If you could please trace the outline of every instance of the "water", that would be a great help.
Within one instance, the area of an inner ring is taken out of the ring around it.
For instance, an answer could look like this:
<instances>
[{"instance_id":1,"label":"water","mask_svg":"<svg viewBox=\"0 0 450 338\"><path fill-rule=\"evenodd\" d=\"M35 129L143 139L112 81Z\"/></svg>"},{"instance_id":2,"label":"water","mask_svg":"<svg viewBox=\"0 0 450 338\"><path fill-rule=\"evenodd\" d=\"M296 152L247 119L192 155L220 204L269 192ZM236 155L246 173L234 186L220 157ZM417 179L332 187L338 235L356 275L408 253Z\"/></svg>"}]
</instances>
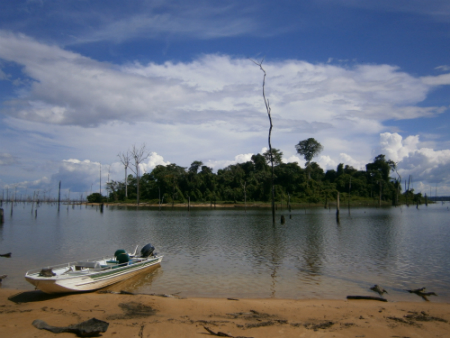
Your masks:
<instances>
[{"instance_id":1,"label":"water","mask_svg":"<svg viewBox=\"0 0 450 338\"><path fill-rule=\"evenodd\" d=\"M405 289L424 287L439 294L431 301L446 302L450 301L450 229L448 204L406 208L354 208L349 216L346 210L341 210L341 222L337 225L334 211L322 209L292 210L292 220L286 210L278 210L277 221L282 213L286 218L286 225L271 225L271 210L200 209L164 210L109 207L102 213L95 207L88 206L62 207L58 214L56 206L40 205L36 218L30 204L17 204L10 216L10 205L5 205L5 223L0 228L0 253L12 252L12 258L0 258L0 275L8 274L1 287L30 290L34 288L24 280L23 275L29 269L114 253L116 249L123 248L132 251L136 244L152 243L164 257L161 267L120 284L116 288L134 292L179 293L184 296L215 297L281 298L298 299L314 298L343 299L348 295L377 295L368 288L377 283L389 291L388 300L422 301L420 297L407 293Z\"/></svg>"}]
</instances>

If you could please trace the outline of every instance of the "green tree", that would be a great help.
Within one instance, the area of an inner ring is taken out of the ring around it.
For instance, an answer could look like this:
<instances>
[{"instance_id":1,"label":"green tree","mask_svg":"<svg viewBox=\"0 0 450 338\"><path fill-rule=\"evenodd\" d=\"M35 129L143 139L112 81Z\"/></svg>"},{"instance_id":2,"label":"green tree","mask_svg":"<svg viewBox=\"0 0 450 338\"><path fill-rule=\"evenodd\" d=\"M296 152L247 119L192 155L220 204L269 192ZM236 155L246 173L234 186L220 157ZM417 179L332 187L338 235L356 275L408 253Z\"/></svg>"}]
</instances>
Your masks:
<instances>
[{"instance_id":1,"label":"green tree","mask_svg":"<svg viewBox=\"0 0 450 338\"><path fill-rule=\"evenodd\" d=\"M316 156L323 150L323 146L316 140L313 138L309 138L307 139L299 142L295 147L297 151L297 153L303 156L306 162L306 167L308 167L312 159Z\"/></svg>"},{"instance_id":2,"label":"green tree","mask_svg":"<svg viewBox=\"0 0 450 338\"><path fill-rule=\"evenodd\" d=\"M387 182L389 181L389 175L391 171L395 171L396 169L396 163L391 160L386 160L385 155L381 154L377 156L376 156L373 163L370 163L366 164L366 171L376 176L376 173L379 173L383 180Z\"/></svg>"},{"instance_id":3,"label":"green tree","mask_svg":"<svg viewBox=\"0 0 450 338\"><path fill-rule=\"evenodd\" d=\"M189 169L189 173L192 173L197 174L199 168L203 166L203 162L201 161L193 161Z\"/></svg>"},{"instance_id":4,"label":"green tree","mask_svg":"<svg viewBox=\"0 0 450 338\"><path fill-rule=\"evenodd\" d=\"M266 160L264 156L260 154L255 154L257 155L252 155L251 160L253 161L255 168L255 169L257 172L262 171L266 171L270 168L269 167L266 162Z\"/></svg>"},{"instance_id":5,"label":"green tree","mask_svg":"<svg viewBox=\"0 0 450 338\"><path fill-rule=\"evenodd\" d=\"M316 140L313 138L309 138L307 139L299 142L295 147L297 151L298 154L303 155L306 162L305 166L306 166L308 173L308 179L312 178L311 177L311 170L310 166L312 159L316 156L323 150L323 146Z\"/></svg>"},{"instance_id":6,"label":"green tree","mask_svg":"<svg viewBox=\"0 0 450 338\"><path fill-rule=\"evenodd\" d=\"M99 193L94 193L87 196L87 199L89 203L102 203L104 200L103 196Z\"/></svg>"},{"instance_id":7,"label":"green tree","mask_svg":"<svg viewBox=\"0 0 450 338\"><path fill-rule=\"evenodd\" d=\"M273 148L272 149L272 156L274 165L278 166L278 165L282 163L282 161L283 151L282 153L279 149ZM271 163L271 155L270 150L267 150L267 151L263 153L263 155L266 161L266 163L270 165Z\"/></svg>"}]
</instances>

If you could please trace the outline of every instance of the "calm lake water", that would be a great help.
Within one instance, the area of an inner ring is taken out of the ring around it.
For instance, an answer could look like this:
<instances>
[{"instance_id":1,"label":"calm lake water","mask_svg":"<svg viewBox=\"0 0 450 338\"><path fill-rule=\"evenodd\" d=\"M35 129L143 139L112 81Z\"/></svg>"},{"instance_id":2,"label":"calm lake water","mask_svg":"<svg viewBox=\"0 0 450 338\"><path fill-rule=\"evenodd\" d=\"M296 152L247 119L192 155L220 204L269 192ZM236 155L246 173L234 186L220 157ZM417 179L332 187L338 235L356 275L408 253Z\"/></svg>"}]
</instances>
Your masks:
<instances>
[{"instance_id":1,"label":"calm lake water","mask_svg":"<svg viewBox=\"0 0 450 338\"><path fill-rule=\"evenodd\" d=\"M368 289L377 283L389 291L388 300L424 301L419 297L404 290L426 286L428 291L435 291L439 296L430 298L431 301L450 302L450 219L449 203L427 206L429 207L369 208L352 209L350 216L345 208L341 210L341 222L337 225L334 210L319 209L293 210L291 220L287 210L278 210L277 221L283 213L287 219L285 225L271 225L271 210L200 209L188 210L165 210L108 207L101 214L96 206L62 206L58 214L56 206L42 205L38 208L37 217L31 211L31 204L17 204L10 216L11 204L4 204L5 222L0 228L0 253L12 252L12 258L0 258L0 275L8 274L1 287L30 290L34 288L22 278L28 269L110 254L121 248L132 251L137 244L152 243L164 257L161 267L115 286L121 290L149 293L179 293L183 296L215 297L280 298L300 299L313 298L343 299L348 295L377 295Z\"/></svg>"}]
</instances>

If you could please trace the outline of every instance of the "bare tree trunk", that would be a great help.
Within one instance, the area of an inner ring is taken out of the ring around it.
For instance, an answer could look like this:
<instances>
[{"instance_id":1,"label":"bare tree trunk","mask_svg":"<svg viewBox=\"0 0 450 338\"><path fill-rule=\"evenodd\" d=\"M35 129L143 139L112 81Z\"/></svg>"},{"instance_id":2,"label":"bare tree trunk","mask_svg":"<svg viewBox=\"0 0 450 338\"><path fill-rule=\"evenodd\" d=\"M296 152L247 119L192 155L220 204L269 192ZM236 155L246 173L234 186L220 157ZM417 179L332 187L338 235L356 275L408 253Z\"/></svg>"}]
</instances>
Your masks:
<instances>
[{"instance_id":1,"label":"bare tree trunk","mask_svg":"<svg viewBox=\"0 0 450 338\"><path fill-rule=\"evenodd\" d=\"M100 163L100 195L102 195L101 186L102 185L101 180L101 167L102 167Z\"/></svg>"},{"instance_id":2,"label":"bare tree trunk","mask_svg":"<svg viewBox=\"0 0 450 338\"><path fill-rule=\"evenodd\" d=\"M290 213L291 211L290 196L290 195L288 192L288 209Z\"/></svg>"},{"instance_id":3,"label":"bare tree trunk","mask_svg":"<svg viewBox=\"0 0 450 338\"><path fill-rule=\"evenodd\" d=\"M144 144L139 148L138 148L134 145L132 146L131 155L134 159L134 163L133 165L135 169L136 178L137 182L137 204L139 205L140 194L139 189L139 181L140 177L139 172L139 164L141 164L144 160L148 158L149 154L147 152L146 154L145 144Z\"/></svg>"},{"instance_id":4,"label":"bare tree trunk","mask_svg":"<svg viewBox=\"0 0 450 338\"><path fill-rule=\"evenodd\" d=\"M60 210L61 194L61 181L59 181L59 185L58 196L58 213Z\"/></svg>"},{"instance_id":5,"label":"bare tree trunk","mask_svg":"<svg viewBox=\"0 0 450 338\"><path fill-rule=\"evenodd\" d=\"M271 174L271 187L272 211L272 215L273 225L275 225L275 203L274 180L274 169L273 156L271 142L271 132L273 127L271 115L271 111L270 104L268 99L266 99L265 92L265 85L266 73L263 67L262 66L262 60L259 64L253 60L252 61L257 65L258 65L263 72L264 73L263 80L263 84L262 88L263 92L263 97L270 124L268 139L269 150L270 154L271 168L272 169Z\"/></svg>"},{"instance_id":6,"label":"bare tree trunk","mask_svg":"<svg viewBox=\"0 0 450 338\"><path fill-rule=\"evenodd\" d=\"M339 192L337 192L337 196L336 209L336 220L338 224L340 221L340 196Z\"/></svg>"},{"instance_id":7,"label":"bare tree trunk","mask_svg":"<svg viewBox=\"0 0 450 338\"><path fill-rule=\"evenodd\" d=\"M137 205L139 205L140 201L140 184L139 167L139 162L136 166L136 170L137 186Z\"/></svg>"},{"instance_id":8,"label":"bare tree trunk","mask_svg":"<svg viewBox=\"0 0 450 338\"><path fill-rule=\"evenodd\" d=\"M351 193L351 176L350 179L349 185L348 200L348 213L350 217L350 209Z\"/></svg>"},{"instance_id":9,"label":"bare tree trunk","mask_svg":"<svg viewBox=\"0 0 450 338\"><path fill-rule=\"evenodd\" d=\"M127 178L128 178L127 173L127 169L130 163L130 156L128 152L128 150L126 154L122 153L123 154L119 153L118 156L120 159L125 168L125 199L129 198L128 197L127 189L128 185Z\"/></svg>"}]
</instances>

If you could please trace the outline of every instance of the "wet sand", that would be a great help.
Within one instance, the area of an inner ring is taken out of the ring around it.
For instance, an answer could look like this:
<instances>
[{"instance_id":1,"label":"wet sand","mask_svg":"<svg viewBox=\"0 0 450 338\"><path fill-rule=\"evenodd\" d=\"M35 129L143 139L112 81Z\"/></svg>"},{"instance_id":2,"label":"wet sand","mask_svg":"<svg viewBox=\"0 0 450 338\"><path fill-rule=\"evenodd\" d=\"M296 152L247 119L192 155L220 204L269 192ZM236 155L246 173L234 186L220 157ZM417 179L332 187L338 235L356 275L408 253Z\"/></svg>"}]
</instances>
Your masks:
<instances>
[{"instance_id":1,"label":"wet sand","mask_svg":"<svg viewBox=\"0 0 450 338\"><path fill-rule=\"evenodd\" d=\"M371 300L305 300L182 298L175 296L105 293L98 292L57 296L46 295L39 291L21 291L9 289L0 289L0 337L77 337L72 333L62 333L58 334L35 328L31 323L38 318L53 326L66 326L78 323L94 318L108 322L109 327L102 337L214 337L214 334L224 334L234 337L368 337L448 337L450 330L450 304L426 302L382 302Z\"/></svg>"}]
</instances>

